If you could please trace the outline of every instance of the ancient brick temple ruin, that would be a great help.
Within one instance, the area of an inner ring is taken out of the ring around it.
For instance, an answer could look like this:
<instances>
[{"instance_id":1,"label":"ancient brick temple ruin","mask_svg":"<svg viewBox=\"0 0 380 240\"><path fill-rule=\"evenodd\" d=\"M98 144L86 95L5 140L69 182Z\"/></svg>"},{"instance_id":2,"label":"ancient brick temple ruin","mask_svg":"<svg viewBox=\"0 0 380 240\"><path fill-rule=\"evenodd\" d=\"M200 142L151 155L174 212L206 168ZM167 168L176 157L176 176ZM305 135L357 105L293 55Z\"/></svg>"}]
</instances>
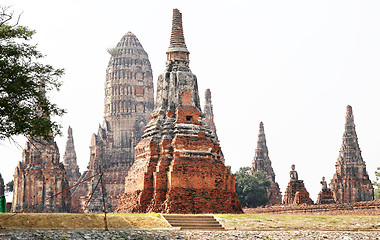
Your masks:
<instances>
[{"instance_id":1,"label":"ancient brick temple ruin","mask_svg":"<svg viewBox=\"0 0 380 240\"><path fill-rule=\"evenodd\" d=\"M72 129L69 125L68 131L68 135L67 139L65 152L63 158L63 163L66 171L69 184L69 186L72 186L77 182L81 175L79 171L79 168L77 164L76 152L75 151L73 136L72 131Z\"/></svg>"},{"instance_id":2,"label":"ancient brick temple ruin","mask_svg":"<svg viewBox=\"0 0 380 240\"><path fill-rule=\"evenodd\" d=\"M217 141L219 142L218 136L217 135L216 128L214 120L213 107L211 97L211 93L210 89L206 89L205 94L205 99L203 111L205 119L204 117L204 119L205 123L209 126L212 132L215 136ZM224 156L222 150L221 152L221 161L224 162L225 162Z\"/></svg>"},{"instance_id":3,"label":"ancient brick temple ruin","mask_svg":"<svg viewBox=\"0 0 380 240\"><path fill-rule=\"evenodd\" d=\"M268 189L267 187L268 205L281 204L282 200L280 189L278 184L275 180L275 174L271 164L271 161L268 154L268 149L266 143L266 138L264 130L263 122L260 122L259 129L259 133L258 137L257 148L255 151L255 155L252 163L251 174L257 171L262 172L267 178L271 180L271 185Z\"/></svg>"},{"instance_id":4,"label":"ancient brick temple ruin","mask_svg":"<svg viewBox=\"0 0 380 240\"><path fill-rule=\"evenodd\" d=\"M331 180L330 187L333 193L335 201L338 203L353 203L361 201L369 201L374 199L374 189L366 170L366 165L361 155L361 151L359 147L357 135L355 129L354 118L351 106L347 106L347 109L345 125L345 130L343 136L343 141L336 164L336 172Z\"/></svg>"},{"instance_id":5,"label":"ancient brick temple ruin","mask_svg":"<svg viewBox=\"0 0 380 240\"><path fill-rule=\"evenodd\" d=\"M104 186L106 194L106 199L110 200L107 204L109 210L114 209L117 205L117 198L120 194L124 193L125 179L127 172L133 163L135 154L134 148L139 141L153 109L154 103L154 93L152 71L148 55L137 38L133 33L127 32L121 39L115 48L109 50L111 57L106 72L105 90L104 111L104 121L102 126L99 126L97 134L92 135L90 150L90 159L87 171L83 173L81 179L92 176L99 171L99 164L104 172ZM75 210L80 212L85 203L89 198L98 181L97 177L85 184L81 184L78 188L74 189L73 196L79 204L80 207ZM98 212L102 211L102 202L100 189L98 186L87 210L89 212Z\"/></svg>"},{"instance_id":6,"label":"ancient brick temple ruin","mask_svg":"<svg viewBox=\"0 0 380 240\"><path fill-rule=\"evenodd\" d=\"M59 150L55 141L54 140L48 141L38 138L29 138L23 151L22 156L22 161L18 163L14 175L14 186L12 206L12 212L18 212L40 201L48 198L68 188L69 186L68 180L64 166L60 161L60 157ZM66 191L60 195L52 198L28 210L27 212L70 212L71 206L71 202L70 191Z\"/></svg>"},{"instance_id":7,"label":"ancient brick temple ruin","mask_svg":"<svg viewBox=\"0 0 380 240\"><path fill-rule=\"evenodd\" d=\"M322 188L318 195L318 197L316 203L317 204L331 204L335 203L332 192L330 188L328 188L327 183L325 180L325 177L323 177L321 182Z\"/></svg>"},{"instance_id":8,"label":"ancient brick temple ruin","mask_svg":"<svg viewBox=\"0 0 380 240\"><path fill-rule=\"evenodd\" d=\"M283 200L282 204L296 204L294 205L303 204L313 204L313 202L309 196L309 194L304 185L303 180L299 180L297 171L295 171L295 165L291 166L290 176L290 180L286 189Z\"/></svg>"},{"instance_id":9,"label":"ancient brick temple ruin","mask_svg":"<svg viewBox=\"0 0 380 240\"><path fill-rule=\"evenodd\" d=\"M173 9L172 31L169 48L167 52L167 59L165 72L158 77L156 101L154 111L151 116L151 120L146 127L143 137L136 147L136 159L128 174L125 184L125 194L121 197L117 212L144 212L185 213L203 213L207 212L224 213L241 213L242 209L235 190L235 180L233 176L221 160L221 150L215 136L204 120L204 116L201 110L196 76L192 73L189 67L189 52L185 44L182 25L182 16L178 9Z\"/></svg>"}]
</instances>

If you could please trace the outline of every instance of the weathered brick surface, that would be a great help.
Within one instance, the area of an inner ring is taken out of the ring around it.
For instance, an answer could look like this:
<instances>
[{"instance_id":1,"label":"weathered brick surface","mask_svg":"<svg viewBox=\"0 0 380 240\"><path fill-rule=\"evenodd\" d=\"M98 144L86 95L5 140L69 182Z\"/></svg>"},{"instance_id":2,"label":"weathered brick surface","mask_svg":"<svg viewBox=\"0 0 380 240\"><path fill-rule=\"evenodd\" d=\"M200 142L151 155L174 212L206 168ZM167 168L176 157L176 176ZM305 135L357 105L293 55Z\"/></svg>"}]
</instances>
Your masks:
<instances>
[{"instance_id":1,"label":"weathered brick surface","mask_svg":"<svg viewBox=\"0 0 380 240\"><path fill-rule=\"evenodd\" d=\"M125 193L120 199L116 212L144 212L185 213L238 213L243 212L235 190L235 180L233 176L221 160L221 150L215 135L206 123L200 107L196 75L192 74L189 68L188 52L182 36L176 36L183 33L181 15L178 10L174 8L173 21L173 28L170 46L167 53L168 60L165 72L159 76L157 86L157 95L154 111L144 133L143 138L136 147L136 156L134 164L129 171L125 181Z\"/></svg>"},{"instance_id":2,"label":"weathered brick surface","mask_svg":"<svg viewBox=\"0 0 380 240\"><path fill-rule=\"evenodd\" d=\"M309 194L304 185L303 181L298 179L298 174L295 170L295 166L293 165L292 164L292 169L290 172L290 180L287 186L282 203L285 204L292 204L296 205L305 204L313 204L313 202L309 196Z\"/></svg>"},{"instance_id":3,"label":"weathered brick surface","mask_svg":"<svg viewBox=\"0 0 380 240\"><path fill-rule=\"evenodd\" d=\"M316 203L317 204L331 204L335 203L331 189L324 189L319 192L318 197Z\"/></svg>"},{"instance_id":4,"label":"weathered brick surface","mask_svg":"<svg viewBox=\"0 0 380 240\"><path fill-rule=\"evenodd\" d=\"M268 149L266 144L266 140L263 123L261 121L259 127L259 132L257 146L252 164L251 171L252 174L257 171L262 172L271 182L271 186L267 190L267 195L269 200L268 204L270 205L281 204L282 200L281 192L278 184L275 179L275 174L269 156Z\"/></svg>"},{"instance_id":5,"label":"weathered brick surface","mask_svg":"<svg viewBox=\"0 0 380 240\"><path fill-rule=\"evenodd\" d=\"M12 206L12 211L16 212L26 208L42 200L46 199L63 190L69 187L67 176L63 164L59 162L60 155L56 142L52 141L47 141L40 139L30 139L27 143L22 155L22 161L18 163L14 175L14 186ZM55 197L28 210L28 212L70 212L71 206L71 202L70 191L67 191L62 194Z\"/></svg>"},{"instance_id":6,"label":"weathered brick surface","mask_svg":"<svg viewBox=\"0 0 380 240\"><path fill-rule=\"evenodd\" d=\"M362 201L370 201L374 199L374 189L366 170L366 165L361 155L361 151L359 147L358 140L355 128L354 118L351 106L347 106L345 129L343 136L343 142L341 147L336 165L336 172L331 180L330 187L334 196L334 200L338 203L352 203Z\"/></svg>"},{"instance_id":7,"label":"weathered brick surface","mask_svg":"<svg viewBox=\"0 0 380 240\"><path fill-rule=\"evenodd\" d=\"M81 179L84 179L98 173L100 164L104 173L104 188L106 193L107 207L109 211L115 210L118 202L117 197L124 192L125 179L127 172L133 163L135 154L135 146L139 141L153 109L154 100L153 95L153 82L151 65L147 54L136 36L132 33L128 32L122 38L113 51L106 72L104 110L105 119L103 125L98 127L98 134L93 134L90 149L90 159L87 171L84 172ZM78 204L75 211L80 211L84 208L84 203L88 200L97 182L97 178L76 188L73 196ZM102 199L99 186L95 191L95 194L88 208L87 212L102 212Z\"/></svg>"}]
</instances>

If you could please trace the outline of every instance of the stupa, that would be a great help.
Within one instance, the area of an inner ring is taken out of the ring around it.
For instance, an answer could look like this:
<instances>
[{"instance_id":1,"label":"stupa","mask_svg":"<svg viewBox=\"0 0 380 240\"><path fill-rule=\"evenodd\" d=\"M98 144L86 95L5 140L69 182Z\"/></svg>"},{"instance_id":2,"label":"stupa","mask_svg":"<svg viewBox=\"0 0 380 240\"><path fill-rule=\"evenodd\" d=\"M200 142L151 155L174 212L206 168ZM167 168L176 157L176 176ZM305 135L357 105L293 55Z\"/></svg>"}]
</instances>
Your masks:
<instances>
[{"instance_id":1,"label":"stupa","mask_svg":"<svg viewBox=\"0 0 380 240\"><path fill-rule=\"evenodd\" d=\"M263 122L260 122L259 128L259 132L257 146L252 164L251 170L251 174L258 171L262 172L271 182L271 186L267 189L268 205L281 204L282 198L279 186L275 179L275 174L269 157L268 150L266 142L266 138L264 130Z\"/></svg>"},{"instance_id":2,"label":"stupa","mask_svg":"<svg viewBox=\"0 0 380 240\"><path fill-rule=\"evenodd\" d=\"M361 155L361 151L359 147L358 140L355 128L353 112L352 111L352 107L348 105L346 114L345 129L343 136L343 141L336 164L336 172L333 177L330 184L331 191L333 192L334 200L338 203L353 203L361 201L370 201L374 199L374 189L366 170L366 165Z\"/></svg>"},{"instance_id":3,"label":"stupa","mask_svg":"<svg viewBox=\"0 0 380 240\"><path fill-rule=\"evenodd\" d=\"M182 15L178 9L173 9L172 30L165 71L158 77L155 107L150 121L147 125L142 139L136 147L136 158L134 164L128 172L125 183L125 194L121 196L117 210L119 212L148 212L177 213L242 213L242 209L235 190L235 178L221 160L221 149L215 135L205 121L205 117L201 110L196 76L191 71L189 67L189 52L185 43L182 24Z\"/></svg>"}]
</instances>

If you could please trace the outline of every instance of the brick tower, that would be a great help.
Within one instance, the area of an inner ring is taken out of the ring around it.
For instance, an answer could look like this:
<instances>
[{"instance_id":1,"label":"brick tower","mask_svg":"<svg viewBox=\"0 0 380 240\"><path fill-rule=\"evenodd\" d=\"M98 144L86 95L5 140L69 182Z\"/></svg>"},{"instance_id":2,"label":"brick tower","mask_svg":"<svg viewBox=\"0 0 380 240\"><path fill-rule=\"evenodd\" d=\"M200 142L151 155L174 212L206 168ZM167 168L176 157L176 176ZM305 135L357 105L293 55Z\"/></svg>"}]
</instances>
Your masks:
<instances>
[{"instance_id":1,"label":"brick tower","mask_svg":"<svg viewBox=\"0 0 380 240\"><path fill-rule=\"evenodd\" d=\"M59 150L55 141L47 141L40 138L29 138L23 151L22 156L22 161L18 163L14 175L14 186L12 206L12 212L18 212L42 200L46 199L63 190L68 188L69 185L64 165L59 161L60 157ZM36 212L40 213L45 212L70 212L71 206L71 202L70 191L67 191L62 194L48 200L32 208L27 212Z\"/></svg>"},{"instance_id":2,"label":"brick tower","mask_svg":"<svg viewBox=\"0 0 380 240\"><path fill-rule=\"evenodd\" d=\"M268 203L270 205L281 204L282 198L279 186L275 180L275 176L268 153L268 149L266 144L266 140L263 123L260 121L259 129L259 133L258 137L257 148L255 151L255 155L252 164L251 173L258 171L262 172L267 178L271 180L271 186L267 189Z\"/></svg>"},{"instance_id":3,"label":"brick tower","mask_svg":"<svg viewBox=\"0 0 380 240\"><path fill-rule=\"evenodd\" d=\"M66 171L69 184L69 186L72 186L77 182L81 175L79 171L79 168L77 164L76 151L75 153L74 141L72 131L72 129L69 125L68 131L68 135L67 139L65 152L63 158L63 163Z\"/></svg>"},{"instance_id":4,"label":"brick tower","mask_svg":"<svg viewBox=\"0 0 380 240\"><path fill-rule=\"evenodd\" d=\"M167 52L167 59L165 72L158 77L155 107L141 140L136 147L136 159L126 178L125 193L120 199L117 212L146 212L183 213L203 213L207 212L230 213L241 213L242 209L235 190L235 178L220 160L221 150L215 136L205 122L200 106L197 82L197 78L189 69L189 52L185 44L182 25L182 16L178 9L173 9L172 31L169 48Z\"/></svg>"},{"instance_id":5,"label":"brick tower","mask_svg":"<svg viewBox=\"0 0 380 240\"><path fill-rule=\"evenodd\" d=\"M99 165L101 165L104 175L104 188L107 193L106 199L110 200L107 204L110 210L114 210L117 205L117 197L124 192L125 179L127 172L133 163L135 154L134 148L141 138L144 128L148 121L154 105L154 95L152 72L148 55L137 38L133 33L127 32L121 39L115 48L108 50L111 55L106 72L104 110L104 121L101 127L99 124L98 133L92 135L90 150L90 159L87 171L84 172L81 179L91 176L99 171ZM95 177L92 181L82 185L75 189L73 194L82 208L92 192L97 182ZM102 211L102 201L99 187L95 190L95 194L87 210L89 212L98 212Z\"/></svg>"},{"instance_id":6,"label":"brick tower","mask_svg":"<svg viewBox=\"0 0 380 240\"><path fill-rule=\"evenodd\" d=\"M361 201L369 201L374 199L374 189L366 170L366 165L361 155L361 151L359 147L357 135L355 129L354 118L351 105L350 107L348 104L346 116L345 129L343 136L343 142L341 147L336 165L336 172L331 180L330 187L333 193L335 201L338 203L353 203Z\"/></svg>"},{"instance_id":7,"label":"brick tower","mask_svg":"<svg viewBox=\"0 0 380 240\"><path fill-rule=\"evenodd\" d=\"M211 97L211 93L210 89L206 89L205 94L205 99L203 111L205 119L204 118L205 123L209 126L212 132L215 136L217 141L219 142L218 135L217 137L216 127L214 121L213 107ZM225 161L224 156L222 150L221 152L221 160L224 164Z\"/></svg>"}]
</instances>

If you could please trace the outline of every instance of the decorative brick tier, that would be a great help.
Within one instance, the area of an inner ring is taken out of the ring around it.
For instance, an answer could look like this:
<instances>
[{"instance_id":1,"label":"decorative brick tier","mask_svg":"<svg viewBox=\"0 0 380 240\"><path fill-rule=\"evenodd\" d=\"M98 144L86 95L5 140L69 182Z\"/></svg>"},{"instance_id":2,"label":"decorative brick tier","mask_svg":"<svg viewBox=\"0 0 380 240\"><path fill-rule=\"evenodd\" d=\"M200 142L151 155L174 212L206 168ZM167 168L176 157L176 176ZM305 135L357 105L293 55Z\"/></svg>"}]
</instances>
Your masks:
<instances>
[{"instance_id":1,"label":"decorative brick tier","mask_svg":"<svg viewBox=\"0 0 380 240\"><path fill-rule=\"evenodd\" d=\"M283 204L293 204L297 205L302 204L313 204L313 202L309 196L309 194L304 185L303 181L301 180L297 180L295 181L290 181L285 192L283 200Z\"/></svg>"},{"instance_id":2,"label":"decorative brick tier","mask_svg":"<svg viewBox=\"0 0 380 240\"><path fill-rule=\"evenodd\" d=\"M159 76L157 84L157 95L154 110L150 121L147 125L142 139L136 147L136 156L134 164L128 172L125 182L125 193L120 199L116 212L145 212L180 213L243 213L235 189L235 178L221 160L221 150L215 135L206 123L200 107L199 96L196 76L190 72L188 57L189 53L184 42L181 13L177 9L173 9L173 26L170 46L167 53L167 62L165 72Z\"/></svg>"},{"instance_id":3,"label":"decorative brick tier","mask_svg":"<svg viewBox=\"0 0 380 240\"><path fill-rule=\"evenodd\" d=\"M316 204L331 204L335 203L331 189L323 189L325 190L321 190L319 194L317 199Z\"/></svg>"}]
</instances>

